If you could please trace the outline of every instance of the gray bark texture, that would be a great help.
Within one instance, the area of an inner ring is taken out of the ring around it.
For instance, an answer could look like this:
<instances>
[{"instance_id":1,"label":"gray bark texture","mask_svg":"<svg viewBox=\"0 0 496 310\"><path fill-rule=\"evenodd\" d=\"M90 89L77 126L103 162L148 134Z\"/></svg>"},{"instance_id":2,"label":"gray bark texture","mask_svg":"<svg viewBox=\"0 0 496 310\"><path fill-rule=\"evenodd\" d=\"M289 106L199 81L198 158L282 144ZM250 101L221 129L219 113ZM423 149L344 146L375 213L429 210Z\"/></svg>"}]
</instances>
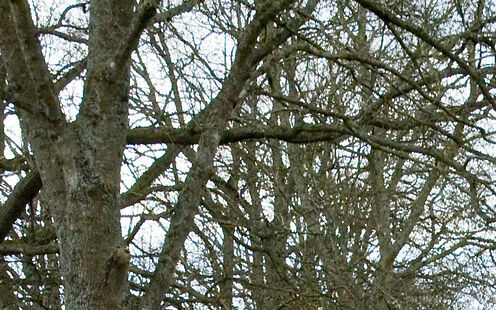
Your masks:
<instances>
[{"instance_id":1,"label":"gray bark texture","mask_svg":"<svg viewBox=\"0 0 496 310\"><path fill-rule=\"evenodd\" d=\"M129 71L125 66L120 68L115 67L114 51L123 49L121 38L128 36L133 7L133 1L92 1L91 6L89 53L83 100L77 120L72 123L66 122L61 110L35 31L27 2L23 1L2 2L1 13L5 22L2 27L2 52L10 79L19 92L15 99L21 114L27 139L32 149L36 166L40 174L45 198L50 207L59 240L61 272L64 280L64 296L66 309L119 309L127 287L127 260L119 258L119 248L123 246L120 225L120 167L126 140L128 112L128 99Z\"/></svg>"},{"instance_id":2,"label":"gray bark texture","mask_svg":"<svg viewBox=\"0 0 496 310\"><path fill-rule=\"evenodd\" d=\"M496 13L492 1L255 0L251 1L183 0L98 0L78 1L0 0L0 309L145 309L466 309L471 306L490 309L496 307L495 236L496 209L495 102L496 78L495 61Z\"/></svg>"}]
</instances>

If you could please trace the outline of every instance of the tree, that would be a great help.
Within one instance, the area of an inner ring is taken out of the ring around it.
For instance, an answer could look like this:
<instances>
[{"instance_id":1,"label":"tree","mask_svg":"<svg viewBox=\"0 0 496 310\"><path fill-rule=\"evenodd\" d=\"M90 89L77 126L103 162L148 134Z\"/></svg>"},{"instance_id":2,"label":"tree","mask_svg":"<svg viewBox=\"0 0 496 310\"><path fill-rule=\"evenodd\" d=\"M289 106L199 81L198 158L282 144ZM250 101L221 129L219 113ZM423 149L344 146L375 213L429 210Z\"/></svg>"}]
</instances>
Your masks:
<instances>
[{"instance_id":1,"label":"tree","mask_svg":"<svg viewBox=\"0 0 496 310\"><path fill-rule=\"evenodd\" d=\"M494 199L493 112L495 14L489 1L463 1L416 3L400 0L379 4L373 1L186 1L166 4L159 1L89 1L43 7L42 2L19 0L0 2L0 30L2 122L1 165L4 203L0 210L1 295L4 308L87 309L238 309L455 309L474 304L494 305ZM19 131L10 131L17 119Z\"/></svg>"}]
</instances>

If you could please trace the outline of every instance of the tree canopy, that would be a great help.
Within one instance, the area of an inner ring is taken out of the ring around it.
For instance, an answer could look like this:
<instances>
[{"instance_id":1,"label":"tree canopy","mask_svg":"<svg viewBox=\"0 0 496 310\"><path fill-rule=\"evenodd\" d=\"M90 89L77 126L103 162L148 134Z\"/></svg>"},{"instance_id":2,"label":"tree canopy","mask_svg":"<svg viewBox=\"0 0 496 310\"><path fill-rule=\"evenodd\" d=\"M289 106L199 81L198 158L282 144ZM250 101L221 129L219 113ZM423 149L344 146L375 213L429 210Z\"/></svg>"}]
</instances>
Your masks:
<instances>
[{"instance_id":1,"label":"tree canopy","mask_svg":"<svg viewBox=\"0 0 496 310\"><path fill-rule=\"evenodd\" d=\"M488 309L496 306L496 147L496 6L494 1L442 0L425 1L373 0L235 0L112 0L66 1L12 0L0 3L0 309Z\"/></svg>"}]
</instances>

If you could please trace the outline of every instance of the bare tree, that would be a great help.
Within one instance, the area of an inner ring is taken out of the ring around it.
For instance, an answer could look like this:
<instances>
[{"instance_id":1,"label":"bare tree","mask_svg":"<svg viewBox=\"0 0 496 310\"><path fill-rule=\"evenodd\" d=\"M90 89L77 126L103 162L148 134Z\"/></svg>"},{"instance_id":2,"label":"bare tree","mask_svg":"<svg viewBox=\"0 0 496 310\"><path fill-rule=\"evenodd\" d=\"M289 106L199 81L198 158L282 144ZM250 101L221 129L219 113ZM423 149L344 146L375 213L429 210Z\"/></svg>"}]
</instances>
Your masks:
<instances>
[{"instance_id":1,"label":"bare tree","mask_svg":"<svg viewBox=\"0 0 496 310\"><path fill-rule=\"evenodd\" d=\"M385 1L229 1L79 1L72 4L17 0L0 2L0 139L2 206L0 210L0 307L8 309L401 309L465 309L474 305L494 306L495 194L494 118L495 34L496 13L492 1Z\"/></svg>"}]
</instances>

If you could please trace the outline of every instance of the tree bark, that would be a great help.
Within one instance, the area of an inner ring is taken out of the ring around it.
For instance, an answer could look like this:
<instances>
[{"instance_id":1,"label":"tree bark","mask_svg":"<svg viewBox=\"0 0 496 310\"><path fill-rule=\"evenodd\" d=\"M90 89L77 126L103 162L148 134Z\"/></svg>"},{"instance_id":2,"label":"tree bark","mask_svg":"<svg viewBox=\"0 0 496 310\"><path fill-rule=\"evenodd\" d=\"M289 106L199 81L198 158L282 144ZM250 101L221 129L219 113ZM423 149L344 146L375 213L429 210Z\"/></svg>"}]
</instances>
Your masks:
<instances>
[{"instance_id":1,"label":"tree bark","mask_svg":"<svg viewBox=\"0 0 496 310\"><path fill-rule=\"evenodd\" d=\"M119 309L126 287L129 256L122 247L120 220L120 165L126 141L127 120L128 72L127 64L119 69L113 65L114 50L122 49L121 37L127 37L134 1L91 1L91 10L88 70L80 113L76 122L68 124L63 116L32 22L27 1L12 1L0 3L0 12L3 22L0 30L2 37L1 46L9 78L19 94L14 102L20 110L20 116L43 183L43 196L50 206L54 220L60 245L60 257L64 286L65 305L67 309ZM12 57L17 54L23 57Z\"/></svg>"}]
</instances>

